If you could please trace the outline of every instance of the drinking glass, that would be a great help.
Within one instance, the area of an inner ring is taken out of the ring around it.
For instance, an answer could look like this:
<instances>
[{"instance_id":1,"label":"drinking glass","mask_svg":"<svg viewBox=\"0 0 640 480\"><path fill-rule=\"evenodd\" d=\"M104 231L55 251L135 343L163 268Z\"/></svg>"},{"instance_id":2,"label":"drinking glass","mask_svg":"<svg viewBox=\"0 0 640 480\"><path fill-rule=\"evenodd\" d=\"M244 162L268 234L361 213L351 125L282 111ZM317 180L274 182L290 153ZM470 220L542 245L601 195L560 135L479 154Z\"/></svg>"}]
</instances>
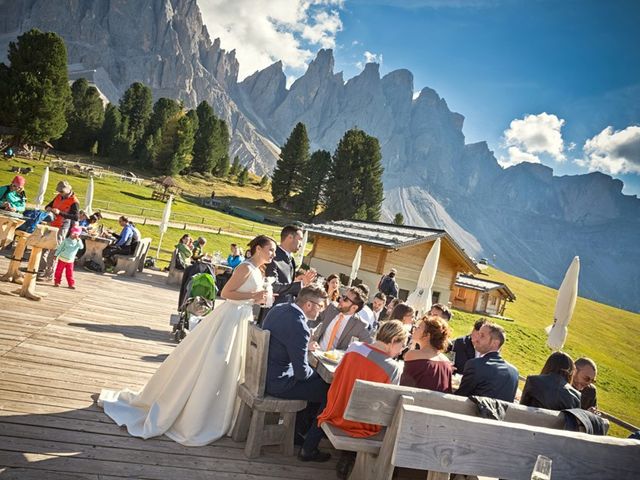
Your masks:
<instances>
[{"instance_id":1,"label":"drinking glass","mask_svg":"<svg viewBox=\"0 0 640 480\"><path fill-rule=\"evenodd\" d=\"M551 476L551 470L552 460L548 457L542 455L538 455L533 471L531 475L531 480L550 480Z\"/></svg>"}]
</instances>

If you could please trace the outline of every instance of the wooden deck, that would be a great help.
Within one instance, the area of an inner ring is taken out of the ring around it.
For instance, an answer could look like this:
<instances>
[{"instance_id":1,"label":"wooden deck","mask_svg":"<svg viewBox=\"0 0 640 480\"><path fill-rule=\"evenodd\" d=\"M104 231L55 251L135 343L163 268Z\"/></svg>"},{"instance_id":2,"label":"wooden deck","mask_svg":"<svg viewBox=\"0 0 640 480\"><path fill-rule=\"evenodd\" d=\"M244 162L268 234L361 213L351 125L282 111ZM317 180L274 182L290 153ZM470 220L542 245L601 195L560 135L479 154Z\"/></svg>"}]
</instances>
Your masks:
<instances>
[{"instance_id":1,"label":"wooden deck","mask_svg":"<svg viewBox=\"0 0 640 480\"><path fill-rule=\"evenodd\" d=\"M168 320L177 303L178 291L165 285L166 274L146 271L134 278L92 273L77 269L77 290L38 284L38 291L48 293L48 297L38 303L6 294L16 289L17 285L0 282L0 451L0 479L41 479L54 480L135 478L176 480L185 479L315 479L334 478L335 458L325 464L304 464L293 457L285 458L274 452L249 462L243 454L243 445L226 438L206 447L184 447L164 437L146 440L130 437L124 428L117 427L94 403L101 388L141 387L175 346L170 340ZM0 259L0 272L7 271L8 261L3 255Z\"/></svg>"}]
</instances>

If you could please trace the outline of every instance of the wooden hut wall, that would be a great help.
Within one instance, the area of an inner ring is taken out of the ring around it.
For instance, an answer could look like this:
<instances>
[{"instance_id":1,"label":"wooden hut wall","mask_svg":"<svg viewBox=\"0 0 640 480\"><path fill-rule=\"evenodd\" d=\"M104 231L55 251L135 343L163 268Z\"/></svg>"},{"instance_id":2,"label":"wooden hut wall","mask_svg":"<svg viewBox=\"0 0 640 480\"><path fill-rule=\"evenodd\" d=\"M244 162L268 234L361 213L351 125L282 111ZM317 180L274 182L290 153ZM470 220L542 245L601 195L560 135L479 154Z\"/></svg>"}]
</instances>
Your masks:
<instances>
[{"instance_id":1,"label":"wooden hut wall","mask_svg":"<svg viewBox=\"0 0 640 480\"><path fill-rule=\"evenodd\" d=\"M344 273L349 273L351 266L359 244L355 241L350 241L335 239L330 237L322 236L315 234L314 249L313 254L314 258L327 261L348 267ZM362 253L360 270L364 270L377 273L379 261L382 255L384 255L384 249L368 245L362 244Z\"/></svg>"},{"instance_id":2,"label":"wooden hut wall","mask_svg":"<svg viewBox=\"0 0 640 480\"><path fill-rule=\"evenodd\" d=\"M452 301L453 306L458 309L468 312L474 312L474 307L476 303L478 292L477 290L469 289L457 286L455 286Z\"/></svg>"},{"instance_id":3,"label":"wooden hut wall","mask_svg":"<svg viewBox=\"0 0 640 480\"><path fill-rule=\"evenodd\" d=\"M433 245L433 241L400 249L396 251L388 252L383 272L387 272L392 268L397 268L396 278L400 288L412 291L415 287L426 258ZM449 246L443 241L441 245L441 251L437 271L432 290L440 293L439 303L446 303L450 301L451 293L458 271L466 271L465 267L459 264Z\"/></svg>"}]
</instances>

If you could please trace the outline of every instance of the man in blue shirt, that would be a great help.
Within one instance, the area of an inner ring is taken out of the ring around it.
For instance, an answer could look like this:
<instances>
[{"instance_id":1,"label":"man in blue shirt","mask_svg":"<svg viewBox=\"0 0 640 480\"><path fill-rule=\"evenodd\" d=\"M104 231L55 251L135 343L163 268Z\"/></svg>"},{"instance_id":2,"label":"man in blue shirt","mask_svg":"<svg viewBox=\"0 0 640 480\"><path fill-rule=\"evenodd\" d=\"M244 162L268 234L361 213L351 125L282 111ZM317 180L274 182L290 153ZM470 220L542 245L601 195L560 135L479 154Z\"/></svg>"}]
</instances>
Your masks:
<instances>
[{"instance_id":1,"label":"man in blue shirt","mask_svg":"<svg viewBox=\"0 0 640 480\"><path fill-rule=\"evenodd\" d=\"M119 219L119 223L122 228L121 234L112 233L112 235L117 241L112 245L107 246L103 251L103 255L105 266L108 268L115 266L117 260L114 256L119 255L131 255L134 253L140 238L140 234L136 227L131 223L127 217L121 216Z\"/></svg>"}]
</instances>

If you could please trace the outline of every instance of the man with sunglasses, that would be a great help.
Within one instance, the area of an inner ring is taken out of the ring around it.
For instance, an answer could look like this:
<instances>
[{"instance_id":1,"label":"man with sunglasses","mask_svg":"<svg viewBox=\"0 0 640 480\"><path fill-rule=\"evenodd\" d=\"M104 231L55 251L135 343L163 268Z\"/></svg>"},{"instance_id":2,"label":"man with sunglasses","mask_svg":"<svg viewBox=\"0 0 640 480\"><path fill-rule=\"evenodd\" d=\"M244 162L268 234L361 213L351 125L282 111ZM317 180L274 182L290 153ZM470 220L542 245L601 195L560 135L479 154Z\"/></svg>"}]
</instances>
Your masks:
<instances>
[{"instance_id":1,"label":"man with sunglasses","mask_svg":"<svg viewBox=\"0 0 640 480\"><path fill-rule=\"evenodd\" d=\"M368 323L358 315L365 304L366 298L362 290L355 288L350 288L339 298L338 306L331 304L318 317L320 321L312 336L312 341L308 347L312 351L317 349L327 351L335 349L340 350L346 350L354 337L365 343L372 343L372 338Z\"/></svg>"},{"instance_id":2,"label":"man with sunglasses","mask_svg":"<svg viewBox=\"0 0 640 480\"><path fill-rule=\"evenodd\" d=\"M24 177L16 175L10 184L0 187L0 209L11 212L22 213L26 207L26 193L24 192L24 188L26 181Z\"/></svg>"}]
</instances>

